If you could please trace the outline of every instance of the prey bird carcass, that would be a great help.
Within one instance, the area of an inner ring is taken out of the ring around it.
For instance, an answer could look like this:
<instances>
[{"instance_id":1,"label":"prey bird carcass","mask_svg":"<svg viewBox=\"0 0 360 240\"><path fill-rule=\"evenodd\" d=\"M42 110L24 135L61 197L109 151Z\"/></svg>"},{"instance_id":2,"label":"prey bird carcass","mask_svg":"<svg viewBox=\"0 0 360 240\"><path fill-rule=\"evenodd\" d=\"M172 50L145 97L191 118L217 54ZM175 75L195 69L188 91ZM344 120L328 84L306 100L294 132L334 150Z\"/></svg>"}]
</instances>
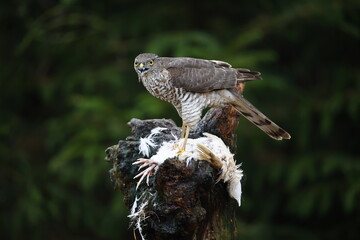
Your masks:
<instances>
[{"instance_id":1,"label":"prey bird carcass","mask_svg":"<svg viewBox=\"0 0 360 240\"><path fill-rule=\"evenodd\" d=\"M178 146L184 144L184 138L178 139L175 135L173 140L167 142L163 142L157 152L148 159L146 158L140 158L132 164L136 165L140 165L139 170L143 170L133 178L139 178L137 185L137 189L146 178L146 182L149 186L149 177L154 174L162 163L168 159L176 157L181 161L185 161L188 165L190 161L204 161L209 162L212 167L219 170L218 182L221 180L227 184L227 189L230 196L236 200L240 207L241 201L241 193L242 193L240 181L243 175L240 165L236 165L233 154L220 138L209 133L203 133L204 136L194 139L188 139L186 150L178 157ZM152 137L159 133L163 128L155 128L147 138L141 138L139 146L139 151L145 155L149 152L149 148L155 147Z\"/></svg>"}]
</instances>

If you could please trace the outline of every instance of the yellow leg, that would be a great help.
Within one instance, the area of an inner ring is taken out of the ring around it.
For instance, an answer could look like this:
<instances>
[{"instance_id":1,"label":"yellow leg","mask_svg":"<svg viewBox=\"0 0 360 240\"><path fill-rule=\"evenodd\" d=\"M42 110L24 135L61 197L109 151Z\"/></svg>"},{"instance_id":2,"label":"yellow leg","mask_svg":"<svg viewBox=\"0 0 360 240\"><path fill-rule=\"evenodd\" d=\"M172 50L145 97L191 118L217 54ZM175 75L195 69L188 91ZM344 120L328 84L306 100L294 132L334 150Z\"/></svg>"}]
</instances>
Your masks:
<instances>
[{"instance_id":1,"label":"yellow leg","mask_svg":"<svg viewBox=\"0 0 360 240\"><path fill-rule=\"evenodd\" d=\"M182 122L182 124L181 137L179 138L184 138L185 134L185 130L186 126L185 122Z\"/></svg>"},{"instance_id":2,"label":"yellow leg","mask_svg":"<svg viewBox=\"0 0 360 240\"><path fill-rule=\"evenodd\" d=\"M179 148L178 155L181 155L184 151L185 153L185 150L188 138L189 137L190 127L186 126L186 128L184 140L182 147L180 149Z\"/></svg>"},{"instance_id":3,"label":"yellow leg","mask_svg":"<svg viewBox=\"0 0 360 240\"><path fill-rule=\"evenodd\" d=\"M182 148L184 152L185 150L187 141L189 136L190 128L189 126L186 126L186 131L184 139L183 147Z\"/></svg>"}]
</instances>

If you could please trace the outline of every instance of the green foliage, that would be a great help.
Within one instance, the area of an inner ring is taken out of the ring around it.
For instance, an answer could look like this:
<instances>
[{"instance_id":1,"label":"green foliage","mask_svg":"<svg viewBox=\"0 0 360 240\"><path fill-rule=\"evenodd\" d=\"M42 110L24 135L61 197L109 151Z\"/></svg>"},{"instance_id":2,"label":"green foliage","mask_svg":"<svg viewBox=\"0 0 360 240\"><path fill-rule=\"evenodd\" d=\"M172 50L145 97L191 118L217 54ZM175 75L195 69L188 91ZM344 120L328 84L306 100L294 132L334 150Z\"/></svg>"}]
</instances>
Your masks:
<instances>
[{"instance_id":1,"label":"green foliage","mask_svg":"<svg viewBox=\"0 0 360 240\"><path fill-rule=\"evenodd\" d=\"M66 0L58 2L25 0L20 2L0 2L0 20L3 32L0 36L0 164L1 239L130 239L132 234L128 228L128 209L124 206L121 194L113 191L108 177L109 164L103 161L105 149L130 134L126 123L132 118L172 118L179 122L176 111L168 104L152 97L140 84L132 67L134 57L141 52L153 52L165 56L188 56L228 61L235 66L261 71L264 80L247 84L245 96L276 122L292 134L291 141L274 142L245 120L241 120L238 131L238 161L242 163L245 174L243 204L238 211L237 234L240 239L359 239L360 161L357 137L360 107L359 31L359 15L360 5L358 1L259 1L232 3L208 1L205 5L199 2L163 1L141 3L132 1L96 1Z\"/></svg>"}]
</instances>

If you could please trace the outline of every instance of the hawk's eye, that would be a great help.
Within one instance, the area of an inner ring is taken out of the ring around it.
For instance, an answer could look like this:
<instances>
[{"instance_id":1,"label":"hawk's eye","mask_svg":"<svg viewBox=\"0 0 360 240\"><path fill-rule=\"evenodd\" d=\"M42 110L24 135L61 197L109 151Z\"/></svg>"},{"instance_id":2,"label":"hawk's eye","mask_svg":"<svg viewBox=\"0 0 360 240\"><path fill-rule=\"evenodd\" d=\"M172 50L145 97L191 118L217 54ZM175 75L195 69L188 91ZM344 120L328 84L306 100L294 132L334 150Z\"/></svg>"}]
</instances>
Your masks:
<instances>
[{"instance_id":1,"label":"hawk's eye","mask_svg":"<svg viewBox=\"0 0 360 240\"><path fill-rule=\"evenodd\" d=\"M138 62L135 62L134 65L135 66L137 67L139 64Z\"/></svg>"},{"instance_id":2,"label":"hawk's eye","mask_svg":"<svg viewBox=\"0 0 360 240\"><path fill-rule=\"evenodd\" d=\"M151 60L149 61L148 62L148 63L150 66L154 64L154 62L155 61Z\"/></svg>"}]
</instances>

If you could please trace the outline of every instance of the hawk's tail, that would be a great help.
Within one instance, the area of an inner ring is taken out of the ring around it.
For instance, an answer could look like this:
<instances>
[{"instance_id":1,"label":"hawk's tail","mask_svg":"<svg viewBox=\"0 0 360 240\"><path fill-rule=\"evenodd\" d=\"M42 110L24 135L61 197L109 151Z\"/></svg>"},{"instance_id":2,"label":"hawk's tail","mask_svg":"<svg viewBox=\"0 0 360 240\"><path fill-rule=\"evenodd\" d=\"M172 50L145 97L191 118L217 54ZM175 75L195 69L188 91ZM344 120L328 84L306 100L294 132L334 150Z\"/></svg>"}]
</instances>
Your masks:
<instances>
[{"instance_id":1,"label":"hawk's tail","mask_svg":"<svg viewBox=\"0 0 360 240\"><path fill-rule=\"evenodd\" d=\"M237 68L236 71L236 79L238 83L241 82L243 82L255 80L261 80L262 78L260 76L260 72L252 71L248 70L250 69Z\"/></svg>"},{"instance_id":2,"label":"hawk's tail","mask_svg":"<svg viewBox=\"0 0 360 240\"><path fill-rule=\"evenodd\" d=\"M231 94L236 98L234 99L236 100L232 101L232 104L237 110L241 114L251 122L271 137L277 140L287 139L291 138L290 134L273 122L262 113L248 101L241 95L238 93L234 93L236 94Z\"/></svg>"}]
</instances>

